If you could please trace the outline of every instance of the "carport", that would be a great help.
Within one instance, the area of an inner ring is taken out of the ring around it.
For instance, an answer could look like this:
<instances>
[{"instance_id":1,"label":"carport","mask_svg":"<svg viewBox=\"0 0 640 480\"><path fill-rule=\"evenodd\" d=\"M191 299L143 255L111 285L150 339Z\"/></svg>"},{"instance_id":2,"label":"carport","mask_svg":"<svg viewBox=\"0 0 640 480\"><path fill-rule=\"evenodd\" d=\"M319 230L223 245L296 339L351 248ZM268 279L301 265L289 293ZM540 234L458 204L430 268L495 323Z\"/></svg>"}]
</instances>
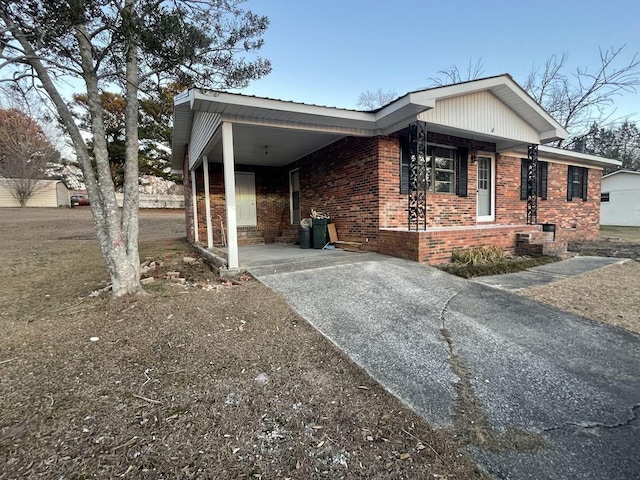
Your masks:
<instances>
[{"instance_id":1,"label":"carport","mask_svg":"<svg viewBox=\"0 0 640 480\"><path fill-rule=\"evenodd\" d=\"M174 102L173 170L185 173L185 186L190 189L192 215L187 220L194 228L194 241L206 242L208 248L213 247L213 233L217 227L212 210L210 196L202 193L210 192L209 173L211 164L222 164L224 173L224 195L228 265L231 270L239 267L238 236L238 217L255 215L250 201L241 205L237 198L237 166L283 167L347 136L368 137L392 133L408 118L414 118L420 112L432 107L433 101L422 103L411 94L375 113L342 109L197 89L190 89L177 96ZM198 208L205 210L207 239L198 238ZM204 172L204 192L197 191L196 172L200 167ZM290 223L295 224L295 197L291 199ZM290 191L292 198L296 194Z\"/></svg>"}]
</instances>

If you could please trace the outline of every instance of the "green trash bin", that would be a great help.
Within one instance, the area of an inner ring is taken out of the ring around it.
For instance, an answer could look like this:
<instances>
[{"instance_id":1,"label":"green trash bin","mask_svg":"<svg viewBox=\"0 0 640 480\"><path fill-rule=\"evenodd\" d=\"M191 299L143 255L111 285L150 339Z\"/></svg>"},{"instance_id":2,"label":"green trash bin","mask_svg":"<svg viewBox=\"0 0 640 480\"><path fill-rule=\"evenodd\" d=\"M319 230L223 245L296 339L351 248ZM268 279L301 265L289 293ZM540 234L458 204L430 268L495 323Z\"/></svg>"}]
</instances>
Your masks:
<instances>
[{"instance_id":1,"label":"green trash bin","mask_svg":"<svg viewBox=\"0 0 640 480\"><path fill-rule=\"evenodd\" d=\"M312 219L313 243L313 249L322 249L329 241L327 226L329 222L329 219Z\"/></svg>"}]
</instances>

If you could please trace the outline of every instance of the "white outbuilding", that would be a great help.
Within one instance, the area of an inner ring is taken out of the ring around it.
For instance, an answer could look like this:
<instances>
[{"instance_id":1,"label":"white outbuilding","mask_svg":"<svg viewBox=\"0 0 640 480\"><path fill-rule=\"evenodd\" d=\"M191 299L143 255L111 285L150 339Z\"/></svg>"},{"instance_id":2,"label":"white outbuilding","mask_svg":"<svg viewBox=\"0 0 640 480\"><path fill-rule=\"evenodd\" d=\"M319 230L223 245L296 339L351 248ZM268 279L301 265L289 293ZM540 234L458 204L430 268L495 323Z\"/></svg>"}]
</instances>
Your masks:
<instances>
[{"instance_id":1,"label":"white outbuilding","mask_svg":"<svg viewBox=\"0 0 640 480\"><path fill-rule=\"evenodd\" d=\"M640 172L627 170L619 170L602 177L601 193L600 225L628 226L640 226Z\"/></svg>"},{"instance_id":2,"label":"white outbuilding","mask_svg":"<svg viewBox=\"0 0 640 480\"><path fill-rule=\"evenodd\" d=\"M69 191L63 182L59 180L39 180L36 186L33 196L28 199L26 207L49 207L70 206L70 196ZM20 207L18 200L12 195L11 186L12 179L0 178L0 207Z\"/></svg>"}]
</instances>

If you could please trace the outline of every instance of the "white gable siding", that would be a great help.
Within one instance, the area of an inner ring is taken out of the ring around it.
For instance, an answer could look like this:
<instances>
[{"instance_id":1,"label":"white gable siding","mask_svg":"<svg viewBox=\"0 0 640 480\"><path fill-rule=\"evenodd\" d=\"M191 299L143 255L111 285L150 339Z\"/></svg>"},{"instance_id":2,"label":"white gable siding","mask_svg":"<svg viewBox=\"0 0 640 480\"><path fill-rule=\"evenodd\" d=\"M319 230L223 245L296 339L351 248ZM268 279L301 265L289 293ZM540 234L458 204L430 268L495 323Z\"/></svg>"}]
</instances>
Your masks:
<instances>
[{"instance_id":1,"label":"white gable siding","mask_svg":"<svg viewBox=\"0 0 640 480\"><path fill-rule=\"evenodd\" d=\"M471 132L476 132L500 138L515 140L521 142L539 144L541 138L536 130L490 92L483 91L476 93L438 100L434 109L422 113L418 116L419 120L434 124L443 125Z\"/></svg>"},{"instance_id":2,"label":"white gable siding","mask_svg":"<svg viewBox=\"0 0 640 480\"><path fill-rule=\"evenodd\" d=\"M640 226L640 173L627 173L621 172L602 179L601 193L609 193L609 201L601 203L600 225L605 225L628 226Z\"/></svg>"}]
</instances>

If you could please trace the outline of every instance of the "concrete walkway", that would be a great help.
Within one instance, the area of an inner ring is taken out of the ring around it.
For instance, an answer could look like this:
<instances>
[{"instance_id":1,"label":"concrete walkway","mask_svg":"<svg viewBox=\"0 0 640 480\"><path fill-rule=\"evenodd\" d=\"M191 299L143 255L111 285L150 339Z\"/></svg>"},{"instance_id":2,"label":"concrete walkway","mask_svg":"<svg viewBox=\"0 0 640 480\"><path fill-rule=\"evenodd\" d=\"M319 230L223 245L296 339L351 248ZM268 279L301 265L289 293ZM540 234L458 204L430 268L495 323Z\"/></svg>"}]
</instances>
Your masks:
<instances>
[{"instance_id":1,"label":"concrete walkway","mask_svg":"<svg viewBox=\"0 0 640 480\"><path fill-rule=\"evenodd\" d=\"M283 295L296 310L387 389L400 398L433 425L461 430L465 428L455 410L459 400L453 385L457 383L477 402L488 436L497 440L486 445L469 447L469 454L485 469L501 478L520 479L603 478L636 479L640 473L640 337L548 307L505 291L464 280L416 263L374 254L325 257L286 265L264 264L248 268L263 283ZM519 450L504 434L508 430L526 444L542 440L543 446L527 451Z\"/></svg>"},{"instance_id":2,"label":"concrete walkway","mask_svg":"<svg viewBox=\"0 0 640 480\"><path fill-rule=\"evenodd\" d=\"M626 262L629 259L589 256L578 256L563 261L534 267L525 271L508 274L479 277L472 281L496 288L511 291L517 291L531 286L548 284L559 280L591 271L607 266Z\"/></svg>"}]
</instances>

